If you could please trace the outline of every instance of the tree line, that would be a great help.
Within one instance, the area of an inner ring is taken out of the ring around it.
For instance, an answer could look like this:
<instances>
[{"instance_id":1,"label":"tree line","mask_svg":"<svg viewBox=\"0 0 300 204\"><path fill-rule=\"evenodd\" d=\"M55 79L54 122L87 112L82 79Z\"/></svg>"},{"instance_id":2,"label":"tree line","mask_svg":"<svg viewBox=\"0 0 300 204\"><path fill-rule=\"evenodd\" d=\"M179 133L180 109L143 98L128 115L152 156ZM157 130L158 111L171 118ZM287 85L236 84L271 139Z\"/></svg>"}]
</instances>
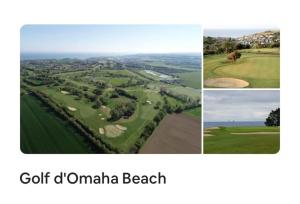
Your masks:
<instances>
[{"instance_id":1,"label":"tree line","mask_svg":"<svg viewBox=\"0 0 300 204\"><path fill-rule=\"evenodd\" d=\"M78 119L74 118L72 114L68 111L66 107L62 107L58 104L56 103L49 97L44 93L37 90L31 89L27 86L27 90L39 99L52 110L60 117L65 120L66 120L80 133L84 136L93 144L97 146L98 150L99 150L104 153L119 153L119 150L102 140L102 138L97 136L98 135L86 125Z\"/></svg>"}]
</instances>

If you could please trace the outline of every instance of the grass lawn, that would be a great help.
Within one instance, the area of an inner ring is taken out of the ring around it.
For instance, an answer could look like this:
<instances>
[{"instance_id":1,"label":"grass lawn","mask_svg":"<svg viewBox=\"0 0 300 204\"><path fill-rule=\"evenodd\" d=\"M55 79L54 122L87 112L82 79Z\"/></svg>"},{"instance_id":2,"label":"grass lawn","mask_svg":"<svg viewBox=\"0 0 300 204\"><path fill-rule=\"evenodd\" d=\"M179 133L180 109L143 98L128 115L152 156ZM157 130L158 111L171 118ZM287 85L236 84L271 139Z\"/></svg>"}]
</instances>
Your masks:
<instances>
[{"instance_id":1,"label":"grass lawn","mask_svg":"<svg viewBox=\"0 0 300 204\"><path fill-rule=\"evenodd\" d=\"M209 79L221 77L228 77L240 79L245 80L251 84L247 87L260 88L276 88L280 87L280 61L279 52L273 51L272 53L270 48L264 52L262 48L260 51L249 49L251 50L245 50L241 52L242 54L241 58L235 62L231 62L227 60L227 55L223 54L219 55L205 56L204 61L204 80Z\"/></svg>"},{"instance_id":2,"label":"grass lawn","mask_svg":"<svg viewBox=\"0 0 300 204\"><path fill-rule=\"evenodd\" d=\"M183 111L183 113L190 116L198 119L201 120L201 107L196 107L198 108L195 108Z\"/></svg>"},{"instance_id":3,"label":"grass lawn","mask_svg":"<svg viewBox=\"0 0 300 204\"><path fill-rule=\"evenodd\" d=\"M122 119L113 123L120 124L128 129L120 136L115 138L110 138L103 136L103 139L107 142L118 148L122 153L128 153L130 149L139 137L143 130L145 126L148 122L153 120L154 117L157 113L159 111L154 109L156 102L161 101L162 103L162 98L158 93L150 91L132 90L132 92L139 92L135 94L138 95L140 100L138 100L137 108L133 116L128 119ZM151 104L145 104L141 103L145 100L141 100L143 98L149 100L153 103Z\"/></svg>"},{"instance_id":4,"label":"grass lawn","mask_svg":"<svg viewBox=\"0 0 300 204\"><path fill-rule=\"evenodd\" d=\"M202 82L201 75L201 71L195 71L191 72L187 72L179 73L177 74L181 80L182 80L184 85L189 87L197 89L201 89L201 80Z\"/></svg>"},{"instance_id":5,"label":"grass lawn","mask_svg":"<svg viewBox=\"0 0 300 204\"><path fill-rule=\"evenodd\" d=\"M273 154L278 152L280 147L280 128L276 127L221 127L218 129L205 129L204 131L204 153L209 154L254 154L258 153L265 154ZM207 134L211 136L205 136Z\"/></svg>"},{"instance_id":6,"label":"grass lawn","mask_svg":"<svg viewBox=\"0 0 300 204\"><path fill-rule=\"evenodd\" d=\"M23 153L95 153L86 139L74 130L68 123L61 119L53 112L47 107L43 103L33 96L26 94L21 97L21 149Z\"/></svg>"},{"instance_id":7,"label":"grass lawn","mask_svg":"<svg viewBox=\"0 0 300 204\"><path fill-rule=\"evenodd\" d=\"M200 94L200 89L196 89L188 87L184 87L180 86L171 85L167 87L169 90L177 94L181 95L185 95L194 99L200 99L201 93Z\"/></svg>"},{"instance_id":8,"label":"grass lawn","mask_svg":"<svg viewBox=\"0 0 300 204\"><path fill-rule=\"evenodd\" d=\"M121 119L114 122L108 122L106 116L107 114L101 109L96 109L92 108L92 103L88 102L84 99L80 100L76 100L74 96L63 94L59 91L53 88L43 87L38 88L47 94L56 101L63 106L70 106L76 108L77 110L73 112L69 112L72 114L90 127L98 136L103 138L104 141L119 149L122 153L128 153L133 144L134 144L140 135L143 129L147 122L152 121L158 110L155 110L154 107L157 101L163 102L162 97L156 91L146 90L140 87L132 87L127 89L128 92L137 96L138 98L136 110L134 114L130 118L126 119ZM128 129L121 135L115 138L110 138L103 135L100 135L99 130L100 126L102 128L110 124L118 124L123 126ZM107 107L114 108L117 103L121 101L129 101L129 99L122 96L118 98L110 99ZM142 103L147 100L151 100L152 104L144 104ZM177 100L170 98L170 100L174 100L174 104ZM103 116L106 119L102 120ZM103 114L100 117L99 114Z\"/></svg>"},{"instance_id":9,"label":"grass lawn","mask_svg":"<svg viewBox=\"0 0 300 204\"><path fill-rule=\"evenodd\" d=\"M109 83L114 86L119 86L123 84L126 84L129 80L129 78L119 77L117 78L112 78L108 80L108 84Z\"/></svg>"}]
</instances>

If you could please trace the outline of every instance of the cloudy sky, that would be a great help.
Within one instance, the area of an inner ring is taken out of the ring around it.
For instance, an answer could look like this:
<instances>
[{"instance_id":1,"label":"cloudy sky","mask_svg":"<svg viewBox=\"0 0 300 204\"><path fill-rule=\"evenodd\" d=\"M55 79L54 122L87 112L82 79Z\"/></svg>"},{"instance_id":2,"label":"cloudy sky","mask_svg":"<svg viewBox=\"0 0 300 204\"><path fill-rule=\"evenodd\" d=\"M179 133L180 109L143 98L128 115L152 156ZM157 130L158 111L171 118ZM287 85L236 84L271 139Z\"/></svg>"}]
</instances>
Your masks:
<instances>
[{"instance_id":1,"label":"cloudy sky","mask_svg":"<svg viewBox=\"0 0 300 204\"><path fill-rule=\"evenodd\" d=\"M204 91L204 122L230 121L264 121L268 115L270 111L274 109L279 107L279 91L256 91L249 90L245 91Z\"/></svg>"}]
</instances>

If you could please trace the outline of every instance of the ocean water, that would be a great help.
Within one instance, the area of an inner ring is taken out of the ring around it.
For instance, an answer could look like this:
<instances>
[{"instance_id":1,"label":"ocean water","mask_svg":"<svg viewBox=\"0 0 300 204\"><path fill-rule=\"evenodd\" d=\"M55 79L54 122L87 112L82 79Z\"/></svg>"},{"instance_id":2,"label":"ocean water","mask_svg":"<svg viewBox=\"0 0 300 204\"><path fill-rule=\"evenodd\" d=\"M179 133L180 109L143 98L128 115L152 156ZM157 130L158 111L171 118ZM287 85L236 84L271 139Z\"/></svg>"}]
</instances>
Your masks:
<instances>
[{"instance_id":1,"label":"ocean water","mask_svg":"<svg viewBox=\"0 0 300 204\"><path fill-rule=\"evenodd\" d=\"M265 126L264 121L227 121L225 122L204 122L204 128L214 127L223 126L227 127L242 126Z\"/></svg>"},{"instance_id":2,"label":"ocean water","mask_svg":"<svg viewBox=\"0 0 300 204\"><path fill-rule=\"evenodd\" d=\"M85 59L95 57L105 57L113 55L110 53L21 53L20 56L21 60L27 60L46 59L61 59L68 58L81 59Z\"/></svg>"}]
</instances>

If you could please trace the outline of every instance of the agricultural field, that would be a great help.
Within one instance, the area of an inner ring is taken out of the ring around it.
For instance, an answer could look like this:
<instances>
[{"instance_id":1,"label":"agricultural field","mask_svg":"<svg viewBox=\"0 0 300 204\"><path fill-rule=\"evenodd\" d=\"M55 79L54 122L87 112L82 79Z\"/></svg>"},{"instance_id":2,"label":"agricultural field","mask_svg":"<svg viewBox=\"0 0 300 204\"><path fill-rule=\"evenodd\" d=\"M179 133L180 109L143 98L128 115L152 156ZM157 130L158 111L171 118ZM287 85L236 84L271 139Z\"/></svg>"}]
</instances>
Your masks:
<instances>
[{"instance_id":1,"label":"agricultural field","mask_svg":"<svg viewBox=\"0 0 300 204\"><path fill-rule=\"evenodd\" d=\"M178 73L177 76L184 82L182 82L185 86L197 89L201 89L202 83L201 84L202 78L201 80L202 74L201 76L201 71L191 71L193 72L188 72Z\"/></svg>"},{"instance_id":2,"label":"agricultural field","mask_svg":"<svg viewBox=\"0 0 300 204\"><path fill-rule=\"evenodd\" d=\"M261 49L247 49L239 51L241 53L241 57L234 62L227 59L227 54L208 55L204 57L204 86L208 88L214 88L218 87L229 88L280 88L280 50L277 48L263 48Z\"/></svg>"},{"instance_id":3,"label":"agricultural field","mask_svg":"<svg viewBox=\"0 0 300 204\"><path fill-rule=\"evenodd\" d=\"M83 136L77 133L68 123L64 121L60 118L44 104L39 100L33 96L23 91L24 94L21 97L21 148L22 153L96 153L97 151L90 146Z\"/></svg>"},{"instance_id":4,"label":"agricultural field","mask_svg":"<svg viewBox=\"0 0 300 204\"><path fill-rule=\"evenodd\" d=\"M196 89L182 84L183 79L172 74L167 76L163 67L162 73L157 70L152 73L140 69L127 67L119 62L113 62L109 59L110 66L107 66L108 62L104 59L86 60L33 60L21 61L21 88L22 92L21 103L22 108L21 117L22 128L21 135L21 145L30 153L89 153L93 151L104 153L137 153L151 135L155 128L160 126L160 121L170 114L183 112L186 117L196 118L201 111L200 89ZM32 124L27 122L27 118L36 118L36 111L43 112L39 115L50 118L54 113L58 122L43 124L42 119L35 119L40 132L36 134L31 135ZM74 133L74 141L69 142L64 150L64 145ZM180 73L191 72L188 70L179 70ZM29 95L23 93L33 93L29 100ZM43 104L42 108L38 108L37 104ZM39 134L39 142L34 141ZM34 103L36 107L30 108ZM74 149L70 148L74 145Z\"/></svg>"},{"instance_id":5,"label":"agricultural field","mask_svg":"<svg viewBox=\"0 0 300 204\"><path fill-rule=\"evenodd\" d=\"M201 122L193 117L180 113L182 114L175 114L169 115L163 119L161 123L157 129L153 133L151 137L147 141L141 149L139 153L145 154L154 153L159 154L163 154L167 153L170 154L175 153L180 154L201 154Z\"/></svg>"},{"instance_id":6,"label":"agricultural field","mask_svg":"<svg viewBox=\"0 0 300 204\"><path fill-rule=\"evenodd\" d=\"M240 51L241 55L241 58L234 62L228 60L226 54L213 55L209 56L205 56L204 61L204 86L210 88L216 87L239 88L245 87L250 88L276 88L280 87L280 70L279 49L275 48L266 48L264 49L248 49Z\"/></svg>"},{"instance_id":7,"label":"agricultural field","mask_svg":"<svg viewBox=\"0 0 300 204\"><path fill-rule=\"evenodd\" d=\"M278 152L280 148L280 127L270 127L258 126L256 127L213 127L204 129L204 153L209 154L270 154L274 154Z\"/></svg>"}]
</instances>

